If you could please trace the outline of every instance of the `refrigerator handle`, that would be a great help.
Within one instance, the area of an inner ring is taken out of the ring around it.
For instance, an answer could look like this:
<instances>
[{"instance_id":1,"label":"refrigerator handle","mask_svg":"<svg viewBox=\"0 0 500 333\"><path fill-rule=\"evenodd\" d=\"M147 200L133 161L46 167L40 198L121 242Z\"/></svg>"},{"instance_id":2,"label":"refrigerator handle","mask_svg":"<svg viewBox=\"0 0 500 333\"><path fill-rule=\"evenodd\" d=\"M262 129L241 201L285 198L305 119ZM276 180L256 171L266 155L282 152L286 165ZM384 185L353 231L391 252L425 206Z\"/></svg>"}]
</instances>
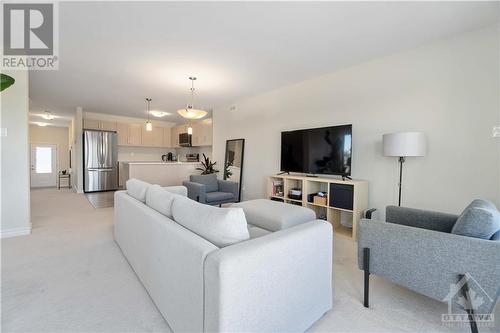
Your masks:
<instances>
[{"instance_id":1,"label":"refrigerator handle","mask_svg":"<svg viewBox=\"0 0 500 333\"><path fill-rule=\"evenodd\" d=\"M104 151L103 153L104 146L103 142L104 138L104 136L102 132L99 135L100 138L99 143L100 148L99 151L99 165L101 169L104 165Z\"/></svg>"}]
</instances>

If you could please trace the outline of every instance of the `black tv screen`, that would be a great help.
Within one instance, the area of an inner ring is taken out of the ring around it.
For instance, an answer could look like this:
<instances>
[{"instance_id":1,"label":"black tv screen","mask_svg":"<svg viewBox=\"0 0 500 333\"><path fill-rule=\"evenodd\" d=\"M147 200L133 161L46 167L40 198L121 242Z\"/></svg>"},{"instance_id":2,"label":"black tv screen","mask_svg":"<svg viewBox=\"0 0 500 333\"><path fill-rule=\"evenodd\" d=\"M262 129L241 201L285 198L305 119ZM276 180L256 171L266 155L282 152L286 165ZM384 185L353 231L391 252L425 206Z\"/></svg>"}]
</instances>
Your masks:
<instances>
[{"instance_id":1,"label":"black tv screen","mask_svg":"<svg viewBox=\"0 0 500 333\"><path fill-rule=\"evenodd\" d=\"M281 132L281 171L314 174L326 174L351 176L352 140L352 125L337 126Z\"/></svg>"}]
</instances>

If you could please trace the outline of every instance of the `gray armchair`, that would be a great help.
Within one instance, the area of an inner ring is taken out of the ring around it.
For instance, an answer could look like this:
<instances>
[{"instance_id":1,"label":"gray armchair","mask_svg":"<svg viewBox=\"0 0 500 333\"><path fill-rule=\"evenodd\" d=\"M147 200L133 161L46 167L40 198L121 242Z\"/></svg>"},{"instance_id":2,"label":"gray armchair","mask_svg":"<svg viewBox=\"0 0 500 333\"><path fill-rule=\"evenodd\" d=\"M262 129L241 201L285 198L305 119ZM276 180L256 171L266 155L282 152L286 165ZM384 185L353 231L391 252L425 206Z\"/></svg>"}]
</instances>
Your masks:
<instances>
[{"instance_id":1,"label":"gray armchair","mask_svg":"<svg viewBox=\"0 0 500 333\"><path fill-rule=\"evenodd\" d=\"M364 271L365 280L364 289L364 306L368 308L369 282L369 275L374 274L432 298L449 304L449 311L459 309L462 314L464 310L471 314L472 309L477 314L490 314L494 307L500 290L500 241L468 237L450 233L458 217L454 215L400 207L388 206L386 210L386 222L366 219L361 220L358 227L358 267ZM459 298L469 292L469 288L482 297L483 303L474 307L462 307L464 300L470 300L467 296ZM478 331L473 316L469 316L472 331Z\"/></svg>"},{"instance_id":2,"label":"gray armchair","mask_svg":"<svg viewBox=\"0 0 500 333\"><path fill-rule=\"evenodd\" d=\"M221 205L225 203L238 202L238 183L224 180L219 180L215 174L209 174L207 175L190 175L190 181L184 181L183 185L187 187L188 191L188 197L201 203L212 205Z\"/></svg>"}]
</instances>

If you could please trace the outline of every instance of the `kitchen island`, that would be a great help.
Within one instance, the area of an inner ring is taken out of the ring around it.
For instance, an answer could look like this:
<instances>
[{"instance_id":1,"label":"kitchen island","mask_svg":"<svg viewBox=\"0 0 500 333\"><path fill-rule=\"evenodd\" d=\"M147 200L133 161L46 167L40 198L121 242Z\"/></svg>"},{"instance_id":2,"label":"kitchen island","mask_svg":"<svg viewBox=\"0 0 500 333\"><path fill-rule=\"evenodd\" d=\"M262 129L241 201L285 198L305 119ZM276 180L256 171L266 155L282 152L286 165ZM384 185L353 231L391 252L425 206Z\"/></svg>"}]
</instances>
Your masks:
<instances>
[{"instance_id":1,"label":"kitchen island","mask_svg":"<svg viewBox=\"0 0 500 333\"><path fill-rule=\"evenodd\" d=\"M182 181L189 180L189 175L197 175L201 174L201 171L195 169L202 166L200 162L151 162L129 161L121 161L122 166L121 183L125 184L126 181L131 178L135 178L152 184L157 184L161 186L169 186L182 185Z\"/></svg>"}]
</instances>

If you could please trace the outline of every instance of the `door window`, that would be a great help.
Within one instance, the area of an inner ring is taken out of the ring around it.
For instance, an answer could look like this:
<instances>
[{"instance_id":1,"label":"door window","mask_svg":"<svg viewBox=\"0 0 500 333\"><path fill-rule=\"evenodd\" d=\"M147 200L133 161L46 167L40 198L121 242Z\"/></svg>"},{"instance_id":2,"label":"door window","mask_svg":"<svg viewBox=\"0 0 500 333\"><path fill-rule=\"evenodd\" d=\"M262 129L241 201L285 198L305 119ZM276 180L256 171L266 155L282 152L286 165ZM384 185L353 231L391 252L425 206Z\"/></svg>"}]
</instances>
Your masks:
<instances>
[{"instance_id":1,"label":"door window","mask_svg":"<svg viewBox=\"0 0 500 333\"><path fill-rule=\"evenodd\" d=\"M50 147L36 147L36 157L35 161L36 161L35 169L36 173L52 173L52 148Z\"/></svg>"}]
</instances>

